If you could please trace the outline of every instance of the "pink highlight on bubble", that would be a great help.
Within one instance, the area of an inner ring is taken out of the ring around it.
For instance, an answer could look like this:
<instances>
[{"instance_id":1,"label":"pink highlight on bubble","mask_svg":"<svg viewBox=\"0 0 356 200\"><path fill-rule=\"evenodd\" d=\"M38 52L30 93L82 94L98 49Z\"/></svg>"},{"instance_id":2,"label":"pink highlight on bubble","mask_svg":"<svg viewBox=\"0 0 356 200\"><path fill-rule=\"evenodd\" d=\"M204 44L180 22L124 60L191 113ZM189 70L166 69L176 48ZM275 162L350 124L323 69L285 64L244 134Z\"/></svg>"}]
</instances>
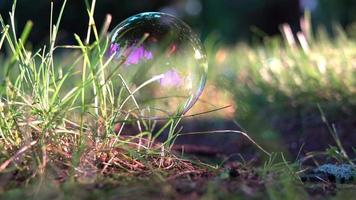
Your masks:
<instances>
[{"instance_id":1,"label":"pink highlight on bubble","mask_svg":"<svg viewBox=\"0 0 356 200\"><path fill-rule=\"evenodd\" d=\"M183 82L182 78L181 78L177 72L178 71L173 70L169 70L163 74L163 76L159 81L161 86L166 87L176 87L180 86Z\"/></svg>"},{"instance_id":2,"label":"pink highlight on bubble","mask_svg":"<svg viewBox=\"0 0 356 200\"><path fill-rule=\"evenodd\" d=\"M129 47L125 50L126 56L127 56L124 64L127 66L128 65L137 64L142 60L149 60L153 59L153 53L145 49L142 45L138 47L136 47L133 45L134 46ZM113 42L110 46L109 51L109 55L111 56L119 52L120 52L120 47L118 44L114 43Z\"/></svg>"},{"instance_id":3,"label":"pink highlight on bubble","mask_svg":"<svg viewBox=\"0 0 356 200\"><path fill-rule=\"evenodd\" d=\"M118 44L113 43L110 45L109 52L110 57L111 56L117 52L118 52L120 48Z\"/></svg>"},{"instance_id":4,"label":"pink highlight on bubble","mask_svg":"<svg viewBox=\"0 0 356 200\"><path fill-rule=\"evenodd\" d=\"M177 48L176 44L173 44L170 48L167 54L167 56L170 56L176 52Z\"/></svg>"},{"instance_id":5,"label":"pink highlight on bubble","mask_svg":"<svg viewBox=\"0 0 356 200\"><path fill-rule=\"evenodd\" d=\"M125 65L138 64L141 60L145 59L146 60L150 60L154 57L153 56L152 52L149 51L143 48L145 47L141 46L139 47L132 47L126 50L130 53L129 54L125 62Z\"/></svg>"}]
</instances>

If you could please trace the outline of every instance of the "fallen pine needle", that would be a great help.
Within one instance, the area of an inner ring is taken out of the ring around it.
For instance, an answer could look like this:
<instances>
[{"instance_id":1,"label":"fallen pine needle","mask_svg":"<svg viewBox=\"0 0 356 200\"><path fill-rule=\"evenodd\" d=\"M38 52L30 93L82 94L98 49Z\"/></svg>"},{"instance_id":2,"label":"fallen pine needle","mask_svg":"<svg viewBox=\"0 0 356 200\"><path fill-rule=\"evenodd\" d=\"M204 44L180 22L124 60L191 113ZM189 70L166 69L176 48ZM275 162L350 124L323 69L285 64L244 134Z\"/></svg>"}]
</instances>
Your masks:
<instances>
[{"instance_id":1,"label":"fallen pine needle","mask_svg":"<svg viewBox=\"0 0 356 200\"><path fill-rule=\"evenodd\" d=\"M167 180L172 180L185 175L192 174L201 174L202 172L203 171L195 170L187 170L189 171L184 171L172 176L168 177Z\"/></svg>"},{"instance_id":2,"label":"fallen pine needle","mask_svg":"<svg viewBox=\"0 0 356 200\"><path fill-rule=\"evenodd\" d=\"M27 145L23 147L19 150L16 153L16 154L7 160L2 164L1 164L0 168L0 172L1 172L6 169L8 165L20 156L26 151L30 148L36 144L37 144L37 141L33 141Z\"/></svg>"}]
</instances>

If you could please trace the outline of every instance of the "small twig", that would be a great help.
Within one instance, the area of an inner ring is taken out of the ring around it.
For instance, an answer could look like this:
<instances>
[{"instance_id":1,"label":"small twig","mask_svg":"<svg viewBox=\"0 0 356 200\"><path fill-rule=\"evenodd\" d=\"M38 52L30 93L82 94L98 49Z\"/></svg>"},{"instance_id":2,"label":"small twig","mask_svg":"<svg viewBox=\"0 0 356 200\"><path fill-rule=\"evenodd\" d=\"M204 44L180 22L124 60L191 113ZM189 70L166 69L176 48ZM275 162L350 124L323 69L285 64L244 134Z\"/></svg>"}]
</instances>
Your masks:
<instances>
[{"instance_id":1,"label":"small twig","mask_svg":"<svg viewBox=\"0 0 356 200\"><path fill-rule=\"evenodd\" d=\"M23 147L19 150L16 153L16 154L4 162L0 167L0 172L1 172L6 169L8 165L20 156L26 151L30 148L36 144L37 144L37 141L32 141L31 143Z\"/></svg>"},{"instance_id":2,"label":"small twig","mask_svg":"<svg viewBox=\"0 0 356 200\"><path fill-rule=\"evenodd\" d=\"M181 145L173 145L172 150L173 150L186 153L193 154L198 154L211 155L215 155L221 153L221 150L218 149L213 147L208 146L198 145L192 144L194 145L188 144L185 144Z\"/></svg>"},{"instance_id":3,"label":"small twig","mask_svg":"<svg viewBox=\"0 0 356 200\"><path fill-rule=\"evenodd\" d=\"M182 133L177 136L194 135L204 134L221 133L231 133L240 134L242 135L250 141L255 145L262 151L269 156L272 154L267 151L261 146L250 137L246 132L234 130L212 130L214 131L210 131L194 132Z\"/></svg>"},{"instance_id":4,"label":"small twig","mask_svg":"<svg viewBox=\"0 0 356 200\"><path fill-rule=\"evenodd\" d=\"M109 28L112 21L112 16L111 14L107 14L105 18L104 24L101 30L100 34L100 38L102 38L107 35L108 31Z\"/></svg>"},{"instance_id":5,"label":"small twig","mask_svg":"<svg viewBox=\"0 0 356 200\"><path fill-rule=\"evenodd\" d=\"M110 165L111 165L115 157L116 156L112 156L109 160L110 161L103 163L105 164L103 168L100 173L103 174L104 174L104 173L109 166Z\"/></svg>"},{"instance_id":6,"label":"small twig","mask_svg":"<svg viewBox=\"0 0 356 200\"><path fill-rule=\"evenodd\" d=\"M185 175L192 174L201 174L202 172L198 170L186 170L188 171L184 171L175 175L168 177L167 180L172 180Z\"/></svg>"}]
</instances>

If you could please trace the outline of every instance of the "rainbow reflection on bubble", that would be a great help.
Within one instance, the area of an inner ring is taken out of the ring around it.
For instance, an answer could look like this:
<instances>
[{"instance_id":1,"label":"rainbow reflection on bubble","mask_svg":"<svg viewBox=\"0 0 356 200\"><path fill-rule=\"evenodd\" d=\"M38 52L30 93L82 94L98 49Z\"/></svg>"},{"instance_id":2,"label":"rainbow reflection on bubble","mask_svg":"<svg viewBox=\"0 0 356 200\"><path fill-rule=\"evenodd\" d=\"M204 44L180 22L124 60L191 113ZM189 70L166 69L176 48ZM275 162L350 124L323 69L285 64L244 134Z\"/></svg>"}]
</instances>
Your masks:
<instances>
[{"instance_id":1,"label":"rainbow reflection on bubble","mask_svg":"<svg viewBox=\"0 0 356 200\"><path fill-rule=\"evenodd\" d=\"M125 79L125 86L120 79L117 82L117 90L121 94L125 92L129 95L134 89L141 88L133 94L135 100L126 102L123 108L129 112L134 112L137 116L153 118L164 118L184 114L195 104L203 90L205 84L208 65L205 51L202 44L197 36L186 23L170 15L156 12L149 12L135 15L125 20L116 27L112 32L109 46L107 51L109 56L112 57L114 65L117 63L122 65L118 71Z\"/></svg>"}]
</instances>

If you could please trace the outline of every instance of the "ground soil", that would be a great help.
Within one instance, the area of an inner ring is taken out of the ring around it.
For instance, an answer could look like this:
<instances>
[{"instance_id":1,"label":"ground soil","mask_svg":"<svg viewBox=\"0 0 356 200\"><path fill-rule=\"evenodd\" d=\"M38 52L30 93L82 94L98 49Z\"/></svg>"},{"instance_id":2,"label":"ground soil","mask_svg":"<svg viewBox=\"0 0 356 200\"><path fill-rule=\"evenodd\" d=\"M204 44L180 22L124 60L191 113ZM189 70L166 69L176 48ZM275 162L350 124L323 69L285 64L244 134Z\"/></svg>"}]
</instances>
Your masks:
<instances>
[{"instance_id":1,"label":"ground soil","mask_svg":"<svg viewBox=\"0 0 356 200\"><path fill-rule=\"evenodd\" d=\"M210 199L232 199L238 196L250 199L260 199L264 197L268 180L261 178L256 171L256 167L264 165L264 154L259 150L248 140L241 135L231 134L208 134L179 137L173 148L176 153L193 159L222 166L218 170L213 170L202 167L181 171L177 170L169 171L164 181L151 174L139 174L135 177L131 178L102 177L102 181L97 182L71 185L67 183L52 186L48 194L43 193L40 199L59 198L63 197L63 190L74 199ZM327 127L318 114L307 113L308 117L292 114L288 117L278 118L271 117L269 121L275 132L280 136L278 145L282 145L281 149L287 149L289 156L292 160L302 156L311 151L323 151L335 142ZM227 129L234 130L242 130L233 120L227 119L194 118L185 120L181 124L183 128L182 132L206 131ZM352 158L356 156L352 149L356 143L356 134L352 134L356 127L356 120L350 115L344 115L343 117L331 118L330 122L336 125L341 142ZM311 199L322 199L336 195L340 189L348 191L355 191L356 186L352 184L338 186L334 183L326 182L322 183L304 183L303 188L311 195ZM6 193L2 199L10 196L14 199L27 198L22 192L17 193ZM21 176L15 174L6 174L8 180L15 178L21 183ZM258 134L250 136L254 138L259 138ZM308 165L313 163L304 163Z\"/></svg>"}]
</instances>

